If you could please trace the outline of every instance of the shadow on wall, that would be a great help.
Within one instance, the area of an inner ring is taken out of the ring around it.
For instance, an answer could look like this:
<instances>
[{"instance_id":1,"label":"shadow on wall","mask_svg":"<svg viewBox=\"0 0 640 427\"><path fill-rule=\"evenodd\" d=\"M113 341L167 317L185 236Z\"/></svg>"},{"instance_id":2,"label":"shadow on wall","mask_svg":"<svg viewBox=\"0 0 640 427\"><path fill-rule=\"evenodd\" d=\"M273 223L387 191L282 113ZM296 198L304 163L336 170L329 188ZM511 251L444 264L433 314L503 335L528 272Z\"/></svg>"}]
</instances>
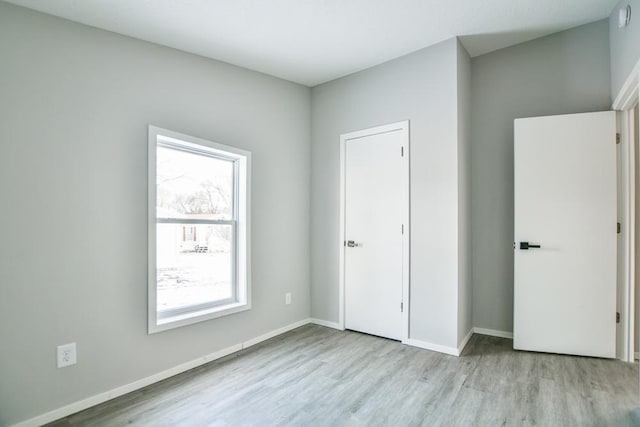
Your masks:
<instances>
[{"instance_id":1,"label":"shadow on wall","mask_svg":"<svg viewBox=\"0 0 640 427\"><path fill-rule=\"evenodd\" d=\"M462 44L472 57L478 56L507 47L522 43L561 31L564 29L556 26L551 26L547 27L543 27L526 30L479 34L462 35L458 37ZM580 22L574 25L580 25Z\"/></svg>"}]
</instances>

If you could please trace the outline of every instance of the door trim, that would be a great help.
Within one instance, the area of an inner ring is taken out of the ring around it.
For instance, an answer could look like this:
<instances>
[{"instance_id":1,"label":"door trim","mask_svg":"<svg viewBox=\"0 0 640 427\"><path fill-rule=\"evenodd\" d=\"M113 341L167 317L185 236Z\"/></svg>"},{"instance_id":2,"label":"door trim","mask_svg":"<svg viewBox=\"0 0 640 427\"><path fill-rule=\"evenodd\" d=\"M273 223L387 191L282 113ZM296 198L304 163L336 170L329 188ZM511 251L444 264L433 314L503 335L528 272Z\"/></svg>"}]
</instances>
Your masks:
<instances>
[{"instance_id":1,"label":"door trim","mask_svg":"<svg viewBox=\"0 0 640 427\"><path fill-rule=\"evenodd\" d=\"M640 184L635 181L635 168L634 115L634 108L640 98L640 61L638 61L617 95L611 107L618 112L618 130L621 135L621 143L619 147L619 175L620 219L622 226L621 240L622 253L618 254L621 265L621 275L618 279L618 308L621 314L621 323L617 327L622 329L618 334L617 353L618 359L628 362L633 362L635 358L635 341L639 339L635 326L636 307L635 284L636 255L635 246L636 233L635 226L635 217L638 213L635 208L635 186Z\"/></svg>"},{"instance_id":2,"label":"door trim","mask_svg":"<svg viewBox=\"0 0 640 427\"><path fill-rule=\"evenodd\" d=\"M616 344L619 359L625 362L633 362L635 358L635 259L635 214L635 170L634 111L632 107L631 109L617 113L618 124L621 140L618 146L618 181L619 185L618 192L620 199L618 206L619 219L622 226L622 233L617 237L621 240L618 247L623 251L618 254L618 265L620 276L618 280L618 309L621 315L621 323L617 325L619 330L617 336L623 342Z\"/></svg>"},{"instance_id":3,"label":"door trim","mask_svg":"<svg viewBox=\"0 0 640 427\"><path fill-rule=\"evenodd\" d=\"M345 190L346 180L346 141L369 136L397 131L401 131L405 140L404 149L404 157L406 164L406 203L403 218L404 229L403 240L403 256L402 301L403 305L401 338L403 343L409 339L410 283L410 177L410 153L409 120L398 122L343 134L340 137L340 204L339 237L338 241L339 252L339 326L341 330L345 330L345 253L344 242L346 238L345 234L346 194Z\"/></svg>"},{"instance_id":4,"label":"door trim","mask_svg":"<svg viewBox=\"0 0 640 427\"><path fill-rule=\"evenodd\" d=\"M618 147L618 174L619 218L621 225L620 244L622 252L618 254L619 271L618 286L618 309L621 315L621 322L617 327L622 329L618 333L617 356L620 360L627 362L633 362L635 358L635 342L636 338L635 323L635 286L636 258L635 241L636 237L635 222L636 211L635 206L636 187L635 176L635 122L634 111L633 107L617 113L618 125L618 130L621 136L621 142Z\"/></svg>"}]
</instances>

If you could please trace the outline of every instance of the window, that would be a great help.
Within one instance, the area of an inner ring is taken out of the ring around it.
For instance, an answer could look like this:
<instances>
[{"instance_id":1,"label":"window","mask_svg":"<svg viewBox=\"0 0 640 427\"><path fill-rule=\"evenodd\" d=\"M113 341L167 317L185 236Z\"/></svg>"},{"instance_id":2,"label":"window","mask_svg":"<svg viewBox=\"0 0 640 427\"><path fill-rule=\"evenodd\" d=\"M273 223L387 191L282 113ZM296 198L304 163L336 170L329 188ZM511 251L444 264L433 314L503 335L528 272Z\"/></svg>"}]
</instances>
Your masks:
<instances>
[{"instance_id":1,"label":"window","mask_svg":"<svg viewBox=\"0 0 640 427\"><path fill-rule=\"evenodd\" d=\"M249 234L249 188L250 152L203 140L149 125L149 333L156 332L250 309Z\"/></svg>"}]
</instances>

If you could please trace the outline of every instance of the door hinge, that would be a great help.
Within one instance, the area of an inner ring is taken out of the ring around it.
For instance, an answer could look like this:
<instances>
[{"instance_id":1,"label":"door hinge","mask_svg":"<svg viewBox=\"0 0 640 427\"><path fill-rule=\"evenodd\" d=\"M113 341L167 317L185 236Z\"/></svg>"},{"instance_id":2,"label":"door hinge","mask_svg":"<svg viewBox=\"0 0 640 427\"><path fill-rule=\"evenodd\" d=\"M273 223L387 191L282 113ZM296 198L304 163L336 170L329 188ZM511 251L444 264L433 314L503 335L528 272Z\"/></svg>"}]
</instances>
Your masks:
<instances>
[{"instance_id":1,"label":"door hinge","mask_svg":"<svg viewBox=\"0 0 640 427\"><path fill-rule=\"evenodd\" d=\"M402 224L401 227L401 233L404 234L404 224Z\"/></svg>"},{"instance_id":2,"label":"door hinge","mask_svg":"<svg viewBox=\"0 0 640 427\"><path fill-rule=\"evenodd\" d=\"M404 155L404 148L405 147L401 146L401 157L405 156Z\"/></svg>"},{"instance_id":3,"label":"door hinge","mask_svg":"<svg viewBox=\"0 0 640 427\"><path fill-rule=\"evenodd\" d=\"M616 323L620 323L620 313L618 312L616 312Z\"/></svg>"},{"instance_id":4,"label":"door hinge","mask_svg":"<svg viewBox=\"0 0 640 427\"><path fill-rule=\"evenodd\" d=\"M621 140L621 136L620 133L616 133L616 144L620 144Z\"/></svg>"},{"instance_id":5,"label":"door hinge","mask_svg":"<svg viewBox=\"0 0 640 427\"><path fill-rule=\"evenodd\" d=\"M402 301L400 305L401 311L402 313L403 311L403 303Z\"/></svg>"},{"instance_id":6,"label":"door hinge","mask_svg":"<svg viewBox=\"0 0 640 427\"><path fill-rule=\"evenodd\" d=\"M617 222L617 226L616 231L617 229L617 234L620 234L621 232L621 223L619 222Z\"/></svg>"}]
</instances>

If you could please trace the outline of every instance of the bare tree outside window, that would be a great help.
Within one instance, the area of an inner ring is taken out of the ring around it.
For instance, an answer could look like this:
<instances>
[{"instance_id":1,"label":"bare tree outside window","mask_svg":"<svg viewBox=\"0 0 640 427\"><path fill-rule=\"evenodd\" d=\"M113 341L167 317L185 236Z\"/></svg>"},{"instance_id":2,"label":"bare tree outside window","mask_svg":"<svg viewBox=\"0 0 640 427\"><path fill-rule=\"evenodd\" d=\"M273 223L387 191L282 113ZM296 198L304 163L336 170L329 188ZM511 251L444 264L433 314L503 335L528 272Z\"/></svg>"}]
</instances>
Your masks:
<instances>
[{"instance_id":1,"label":"bare tree outside window","mask_svg":"<svg viewBox=\"0 0 640 427\"><path fill-rule=\"evenodd\" d=\"M232 242L233 226L226 224L198 224L197 220L233 220L234 161L196 154L167 147L157 147L156 191L157 217L178 221L182 219L184 223L174 222L157 224L157 299L158 311L171 310L202 303L228 300L233 298L232 279Z\"/></svg>"}]
</instances>

